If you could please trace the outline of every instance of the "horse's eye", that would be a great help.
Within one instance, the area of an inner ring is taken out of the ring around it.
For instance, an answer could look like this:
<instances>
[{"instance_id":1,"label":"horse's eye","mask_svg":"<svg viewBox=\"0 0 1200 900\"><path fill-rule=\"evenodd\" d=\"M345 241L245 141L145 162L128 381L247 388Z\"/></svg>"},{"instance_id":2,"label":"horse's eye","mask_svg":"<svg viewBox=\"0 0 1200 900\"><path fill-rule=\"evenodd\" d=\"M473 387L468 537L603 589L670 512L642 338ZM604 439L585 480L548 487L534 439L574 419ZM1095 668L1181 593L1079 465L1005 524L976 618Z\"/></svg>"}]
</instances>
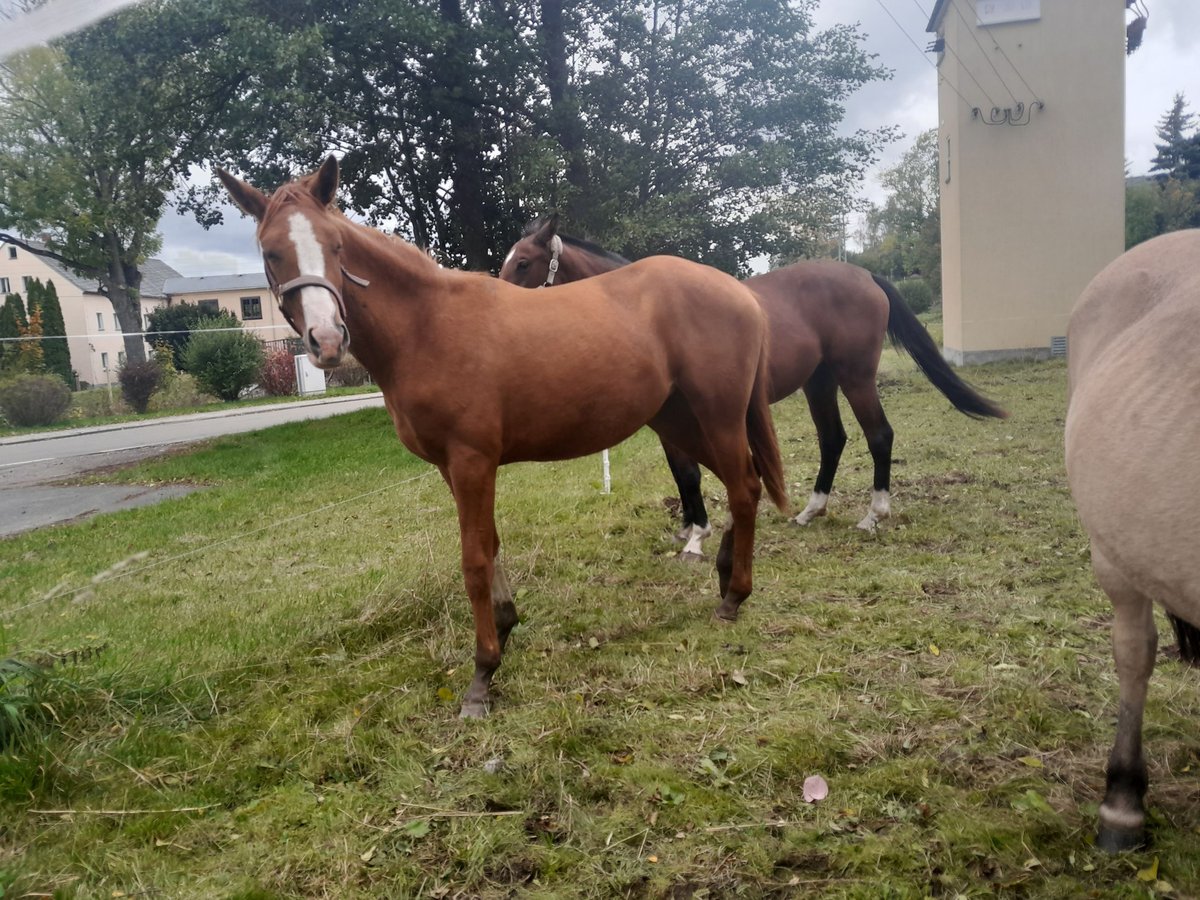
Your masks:
<instances>
[{"instance_id":1,"label":"horse's eye","mask_svg":"<svg viewBox=\"0 0 1200 900\"><path fill-rule=\"evenodd\" d=\"M525 259L520 259L517 264L517 269L521 271L528 269L529 265L529 261Z\"/></svg>"},{"instance_id":2,"label":"horse's eye","mask_svg":"<svg viewBox=\"0 0 1200 900\"><path fill-rule=\"evenodd\" d=\"M343 245L339 243L333 247L333 251L335 255L340 255L343 249Z\"/></svg>"},{"instance_id":3,"label":"horse's eye","mask_svg":"<svg viewBox=\"0 0 1200 900\"><path fill-rule=\"evenodd\" d=\"M264 251L264 258L269 262L273 263L277 263L281 261L281 256L277 253L268 251Z\"/></svg>"}]
</instances>

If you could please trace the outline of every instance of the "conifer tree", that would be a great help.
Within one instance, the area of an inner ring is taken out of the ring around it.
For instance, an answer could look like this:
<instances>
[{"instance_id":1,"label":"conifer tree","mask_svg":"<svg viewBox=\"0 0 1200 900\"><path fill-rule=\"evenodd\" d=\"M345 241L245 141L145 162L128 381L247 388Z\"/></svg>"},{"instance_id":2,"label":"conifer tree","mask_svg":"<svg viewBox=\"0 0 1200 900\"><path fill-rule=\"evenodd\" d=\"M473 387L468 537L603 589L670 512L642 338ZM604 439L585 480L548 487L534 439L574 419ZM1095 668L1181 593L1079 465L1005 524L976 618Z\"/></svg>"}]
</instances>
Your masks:
<instances>
[{"instance_id":1,"label":"conifer tree","mask_svg":"<svg viewBox=\"0 0 1200 900\"><path fill-rule=\"evenodd\" d=\"M44 338L42 342L45 370L58 375L69 385L74 385L74 374L72 369L64 319L55 284L49 279L43 286L39 280L35 282L39 295L39 307L41 311L41 321Z\"/></svg>"},{"instance_id":2,"label":"conifer tree","mask_svg":"<svg viewBox=\"0 0 1200 900\"><path fill-rule=\"evenodd\" d=\"M0 371L9 371L15 368L19 353L20 342L14 339L21 337L22 329L27 324L24 307L20 295L11 293L6 296L4 304L0 309Z\"/></svg>"}]
</instances>

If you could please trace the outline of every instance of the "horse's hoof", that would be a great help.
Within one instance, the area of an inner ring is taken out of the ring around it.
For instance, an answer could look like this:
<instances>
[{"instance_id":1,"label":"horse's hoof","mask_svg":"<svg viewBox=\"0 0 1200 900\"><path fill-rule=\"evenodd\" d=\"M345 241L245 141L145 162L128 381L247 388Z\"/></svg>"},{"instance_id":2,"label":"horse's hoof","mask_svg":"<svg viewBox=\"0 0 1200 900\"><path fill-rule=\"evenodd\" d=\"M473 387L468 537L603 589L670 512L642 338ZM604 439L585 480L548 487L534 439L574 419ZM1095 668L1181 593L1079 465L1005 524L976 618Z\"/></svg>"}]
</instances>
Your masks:
<instances>
[{"instance_id":1,"label":"horse's hoof","mask_svg":"<svg viewBox=\"0 0 1200 900\"><path fill-rule=\"evenodd\" d=\"M486 704L480 701L466 700L463 704L460 714L460 719L483 719L487 717L488 711Z\"/></svg>"},{"instance_id":2,"label":"horse's hoof","mask_svg":"<svg viewBox=\"0 0 1200 900\"><path fill-rule=\"evenodd\" d=\"M855 528L869 534L877 534L879 531L879 521L869 516L858 522Z\"/></svg>"},{"instance_id":3,"label":"horse's hoof","mask_svg":"<svg viewBox=\"0 0 1200 900\"><path fill-rule=\"evenodd\" d=\"M815 511L811 512L807 510L801 512L792 519L792 522L800 526L806 526L819 517L824 517L827 513L825 509Z\"/></svg>"},{"instance_id":4,"label":"horse's hoof","mask_svg":"<svg viewBox=\"0 0 1200 900\"><path fill-rule=\"evenodd\" d=\"M1140 830L1120 829L1101 827L1097 835L1096 846L1102 850L1111 854L1142 849L1146 847L1147 843L1145 832Z\"/></svg>"},{"instance_id":5,"label":"horse's hoof","mask_svg":"<svg viewBox=\"0 0 1200 900\"><path fill-rule=\"evenodd\" d=\"M691 563L702 562L705 558L704 554L685 550L677 554L677 559L684 562Z\"/></svg>"},{"instance_id":6,"label":"horse's hoof","mask_svg":"<svg viewBox=\"0 0 1200 900\"><path fill-rule=\"evenodd\" d=\"M721 623L728 624L736 623L740 609L737 605L729 603L723 601L714 611L714 620Z\"/></svg>"}]
</instances>

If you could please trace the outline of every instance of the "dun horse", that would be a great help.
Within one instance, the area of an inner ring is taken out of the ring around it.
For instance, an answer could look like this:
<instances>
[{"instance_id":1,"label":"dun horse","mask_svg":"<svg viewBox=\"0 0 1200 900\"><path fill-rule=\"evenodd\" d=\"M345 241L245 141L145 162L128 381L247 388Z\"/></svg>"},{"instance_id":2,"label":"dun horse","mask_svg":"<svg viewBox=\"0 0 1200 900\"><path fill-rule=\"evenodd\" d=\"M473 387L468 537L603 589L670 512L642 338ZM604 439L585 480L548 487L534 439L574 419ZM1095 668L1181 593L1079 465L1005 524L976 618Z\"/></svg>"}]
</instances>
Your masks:
<instances>
[{"instance_id":1,"label":"dun horse","mask_svg":"<svg viewBox=\"0 0 1200 900\"><path fill-rule=\"evenodd\" d=\"M820 466L809 502L794 520L804 526L825 512L846 438L836 394L840 387L864 433L874 464L873 492L869 508L857 527L871 531L890 514L890 479L893 432L880 402L876 381L885 334L910 355L937 389L959 410L971 417L1003 417L1006 413L965 384L944 361L936 345L891 284L857 266L828 260L802 262L745 280L767 315L770 347L770 396L773 403L803 388L818 435ZM628 261L593 244L558 234L556 215L543 224L531 223L525 236L510 251L499 275L502 279L528 287L568 283L627 265ZM700 489L700 472L694 460L664 444L664 450L681 496L683 527L678 539L686 541L683 557L701 554L701 541L711 532Z\"/></svg>"},{"instance_id":2,"label":"dun horse","mask_svg":"<svg viewBox=\"0 0 1200 900\"><path fill-rule=\"evenodd\" d=\"M732 523L721 541L717 562L721 599L715 614L731 621L750 592L755 516L763 485L780 510L786 508L786 487L767 399L766 322L751 293L734 279L707 267L663 256L575 286L562 298L524 291L484 275L443 270L415 247L348 220L333 206L338 182L338 163L330 156L317 172L266 194L222 170L217 173L240 208L259 222L257 232L266 270L283 311L317 365L327 369L339 363L349 346L380 387L399 438L413 453L437 466L455 498L460 527L462 568L476 628L476 667L461 712L467 718L487 713L490 683L518 614L498 559L500 544L493 515L497 467L508 462L557 460L591 454L625 439L647 423L669 444L712 470L727 486Z\"/></svg>"},{"instance_id":3,"label":"dun horse","mask_svg":"<svg viewBox=\"0 0 1200 900\"><path fill-rule=\"evenodd\" d=\"M1149 778L1142 750L1143 710L1158 643L1152 608L1156 601L1164 607L1176 633L1182 660L1200 665L1200 565L1193 529L1195 499L1200 490L1200 360L1194 342L1200 331L1200 230L1166 234L1135 247L1105 268L1084 291L1073 310L1068 331L1069 403L1065 429L1066 464L1072 493L1090 540L1094 575L1114 606L1112 643L1119 684L1119 706L1115 742L1108 762L1106 795L1100 809L1099 845L1112 852L1137 846L1144 842L1144 797Z\"/></svg>"}]
</instances>

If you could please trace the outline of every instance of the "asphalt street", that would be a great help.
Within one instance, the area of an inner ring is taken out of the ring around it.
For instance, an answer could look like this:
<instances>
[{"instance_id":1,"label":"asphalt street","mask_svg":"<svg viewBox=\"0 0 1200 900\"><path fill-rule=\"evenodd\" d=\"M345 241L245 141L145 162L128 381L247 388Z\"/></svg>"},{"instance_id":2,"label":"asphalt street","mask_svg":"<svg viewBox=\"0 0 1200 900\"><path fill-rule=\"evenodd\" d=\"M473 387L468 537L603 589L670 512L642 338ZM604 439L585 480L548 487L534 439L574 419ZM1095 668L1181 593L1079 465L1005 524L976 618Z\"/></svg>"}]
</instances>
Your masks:
<instances>
[{"instance_id":1,"label":"asphalt street","mask_svg":"<svg viewBox=\"0 0 1200 900\"><path fill-rule=\"evenodd\" d=\"M101 513L136 507L185 494L196 488L178 485L154 486L64 483L83 475L149 458L176 448L223 435L252 431L290 422L320 418L383 405L382 395L374 393L214 412L0 438L0 537Z\"/></svg>"}]
</instances>

